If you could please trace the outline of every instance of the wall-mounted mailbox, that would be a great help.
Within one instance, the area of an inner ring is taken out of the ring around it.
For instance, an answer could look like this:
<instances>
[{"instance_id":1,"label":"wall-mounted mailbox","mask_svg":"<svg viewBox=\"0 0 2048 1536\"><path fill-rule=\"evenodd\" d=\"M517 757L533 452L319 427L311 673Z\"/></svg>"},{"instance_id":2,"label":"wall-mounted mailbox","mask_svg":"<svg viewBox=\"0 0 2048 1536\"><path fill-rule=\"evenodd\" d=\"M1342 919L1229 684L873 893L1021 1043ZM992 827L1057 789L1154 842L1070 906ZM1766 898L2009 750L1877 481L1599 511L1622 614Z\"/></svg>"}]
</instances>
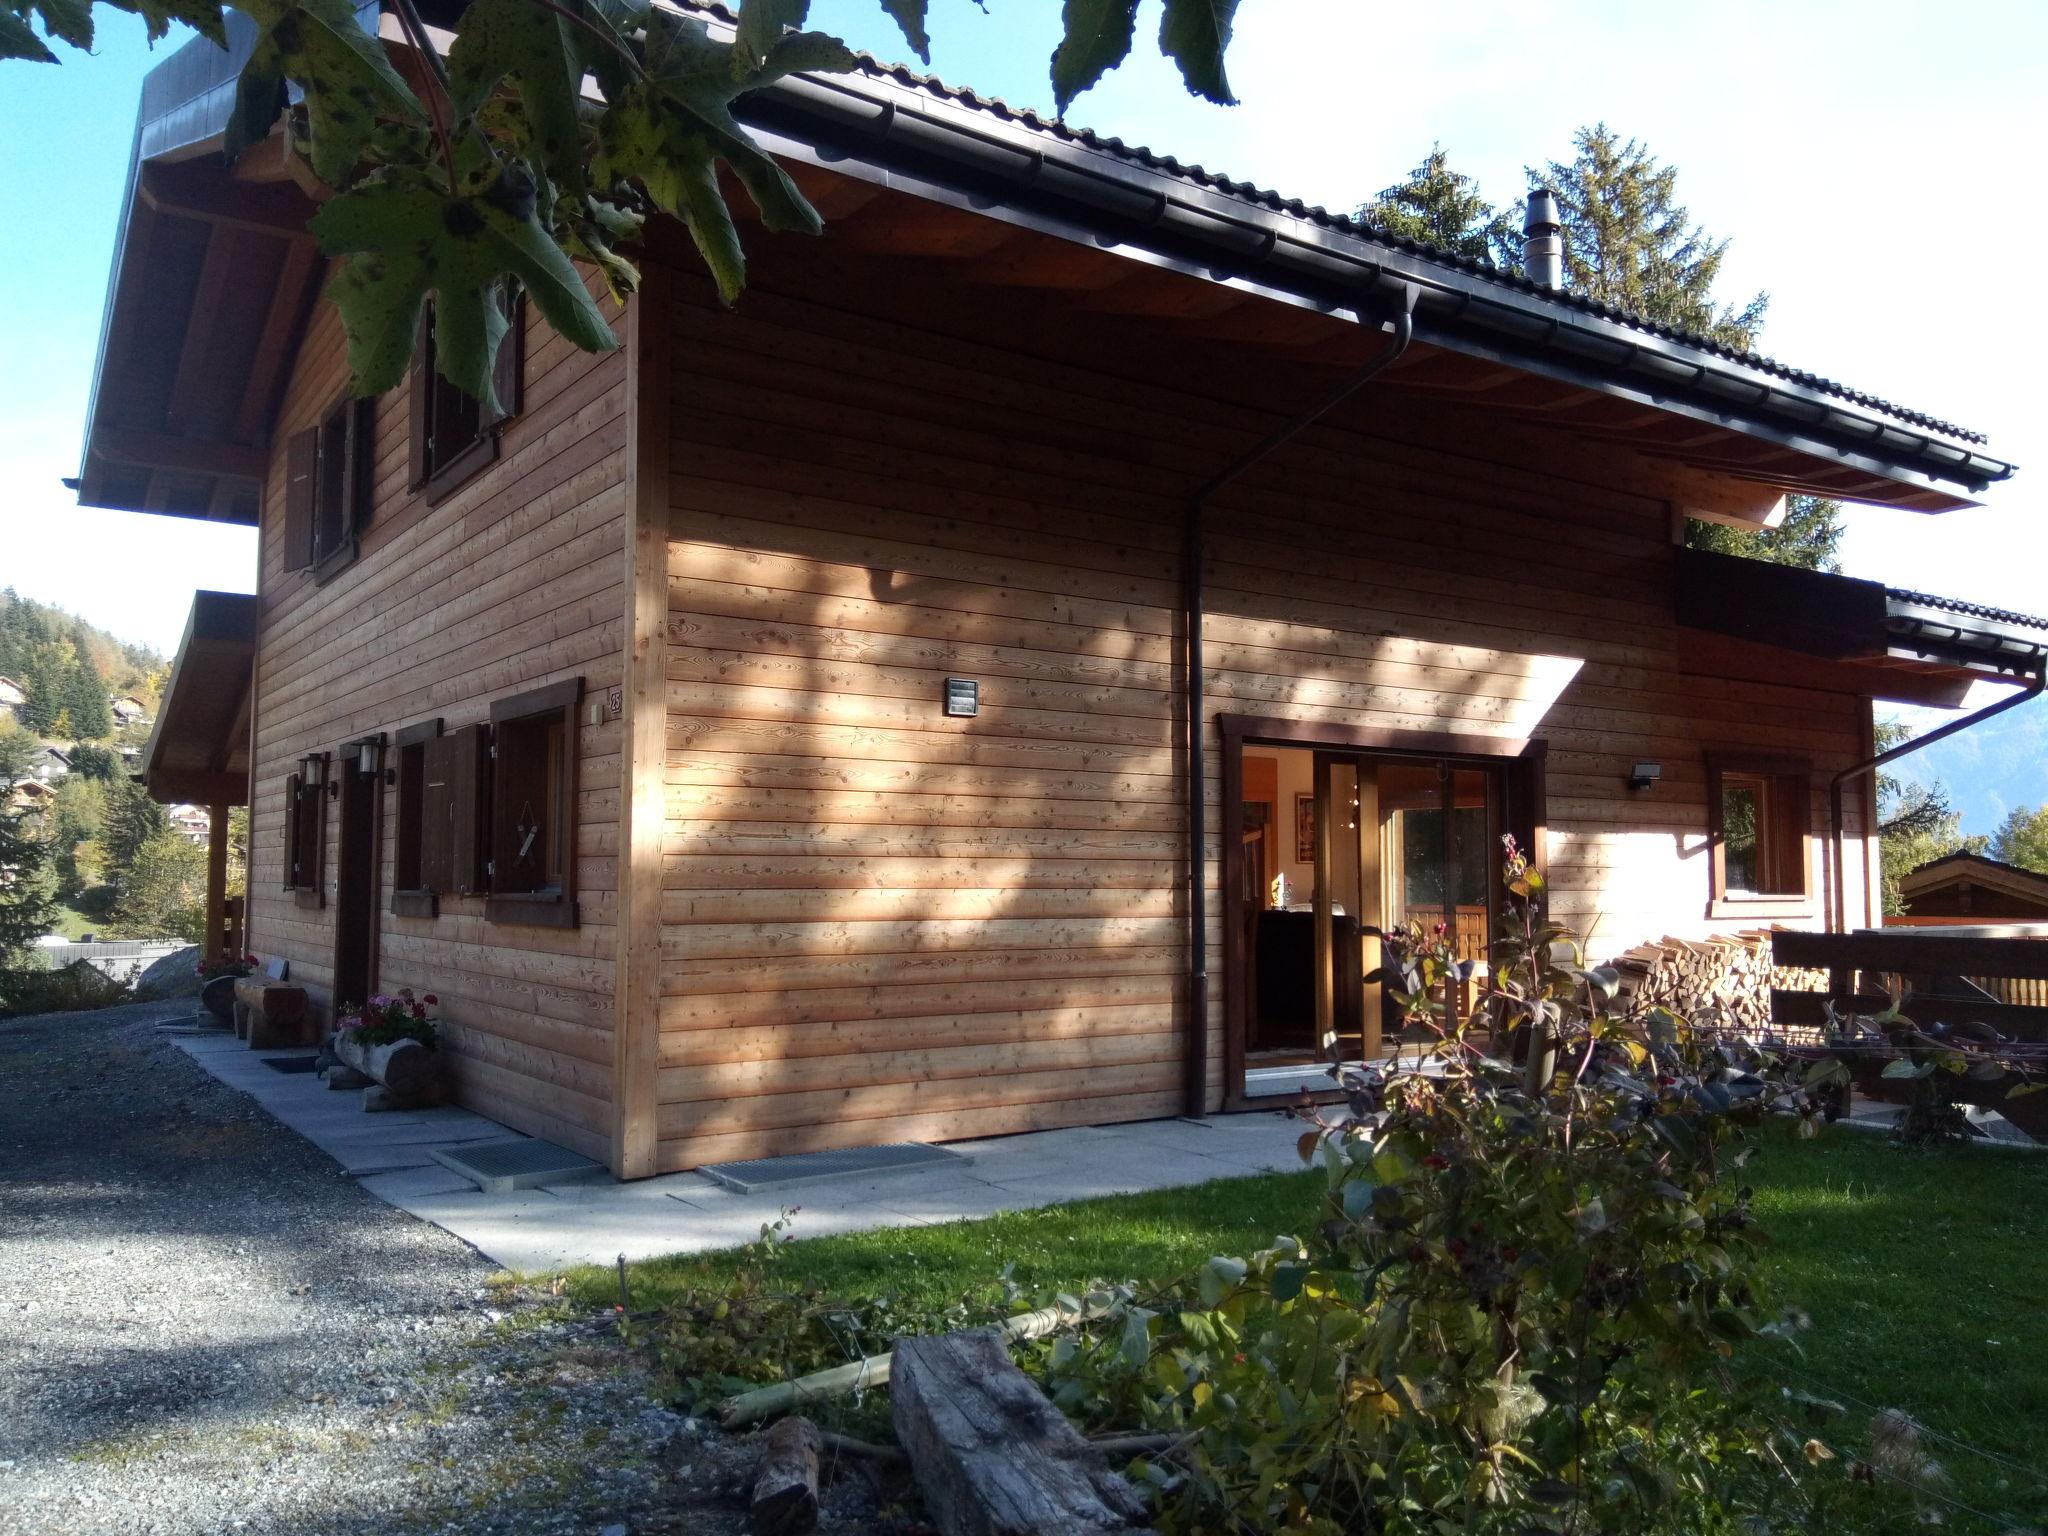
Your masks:
<instances>
[{"instance_id":1,"label":"wall-mounted mailbox","mask_svg":"<svg viewBox=\"0 0 2048 1536\"><path fill-rule=\"evenodd\" d=\"M944 706L945 714L951 717L973 717L978 715L979 701L979 684L975 679L947 678L945 682Z\"/></svg>"}]
</instances>

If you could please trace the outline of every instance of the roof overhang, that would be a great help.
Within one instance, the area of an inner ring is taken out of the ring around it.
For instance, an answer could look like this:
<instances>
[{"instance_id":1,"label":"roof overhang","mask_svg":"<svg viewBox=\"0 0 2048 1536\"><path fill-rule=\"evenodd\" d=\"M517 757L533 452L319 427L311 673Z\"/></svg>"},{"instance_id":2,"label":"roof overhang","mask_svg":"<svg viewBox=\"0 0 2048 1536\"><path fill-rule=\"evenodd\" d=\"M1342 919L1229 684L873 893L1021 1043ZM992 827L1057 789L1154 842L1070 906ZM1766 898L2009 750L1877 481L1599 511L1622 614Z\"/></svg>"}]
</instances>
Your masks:
<instances>
[{"instance_id":1,"label":"roof overhang","mask_svg":"<svg viewBox=\"0 0 2048 1536\"><path fill-rule=\"evenodd\" d=\"M259 599L250 595L201 590L195 594L192 609L137 776L151 799L163 804L243 805L249 802L250 722Z\"/></svg>"},{"instance_id":2,"label":"roof overhang","mask_svg":"<svg viewBox=\"0 0 2048 1536\"><path fill-rule=\"evenodd\" d=\"M1925 896L1937 891L1966 886L1996 891L2017 899L2037 903L2048 914L2048 876L1969 853L1956 853L1939 858L1905 873L1900 879L1900 893L1906 897Z\"/></svg>"},{"instance_id":3,"label":"roof overhang","mask_svg":"<svg viewBox=\"0 0 2048 1536\"><path fill-rule=\"evenodd\" d=\"M2048 628L2017 615L1998 615L1889 588L1882 583L1682 547L1676 553L1674 602L1679 623L1743 642L1817 658L1836 669L1837 685L1887 701L1956 708L1976 681L2020 682L2048 667Z\"/></svg>"},{"instance_id":4,"label":"roof overhang","mask_svg":"<svg viewBox=\"0 0 2048 1536\"><path fill-rule=\"evenodd\" d=\"M1641 488L1688 514L1753 526L1773 522L1788 491L1935 512L1963 506L2013 470L1961 430L1770 362L1689 339L1577 298L1351 226L1329 215L868 62L849 74L788 78L743 100L737 111L828 214L828 247L943 261L976 283L1062 293L1082 320L1123 319L1251 348L1281 348L1288 363L1343 365L1369 331L1412 302L1416 343L1383 383L1411 398L1524 424L1539 440L1622 460ZM253 521L271 415L322 269L302 222L316 190L277 137L230 172L214 155L255 30L237 17L226 53L198 40L148 76L112 278L79 488L86 504ZM357 0L358 22L393 45L397 34L374 0ZM460 6L427 0L428 18L452 23Z\"/></svg>"}]
</instances>

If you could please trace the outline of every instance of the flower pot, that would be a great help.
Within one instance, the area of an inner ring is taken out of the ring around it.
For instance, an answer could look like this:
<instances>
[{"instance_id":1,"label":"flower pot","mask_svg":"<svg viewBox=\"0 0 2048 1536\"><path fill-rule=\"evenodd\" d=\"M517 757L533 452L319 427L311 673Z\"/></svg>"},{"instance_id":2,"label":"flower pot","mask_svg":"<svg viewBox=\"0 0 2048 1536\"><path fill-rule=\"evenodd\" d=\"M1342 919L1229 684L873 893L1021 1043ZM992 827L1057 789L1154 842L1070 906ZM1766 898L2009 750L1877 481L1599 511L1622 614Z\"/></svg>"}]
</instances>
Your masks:
<instances>
[{"instance_id":1,"label":"flower pot","mask_svg":"<svg viewBox=\"0 0 2048 1536\"><path fill-rule=\"evenodd\" d=\"M230 973L208 979L200 990L199 997L202 1005L220 1024L227 1025L232 1023L235 984L238 978Z\"/></svg>"}]
</instances>

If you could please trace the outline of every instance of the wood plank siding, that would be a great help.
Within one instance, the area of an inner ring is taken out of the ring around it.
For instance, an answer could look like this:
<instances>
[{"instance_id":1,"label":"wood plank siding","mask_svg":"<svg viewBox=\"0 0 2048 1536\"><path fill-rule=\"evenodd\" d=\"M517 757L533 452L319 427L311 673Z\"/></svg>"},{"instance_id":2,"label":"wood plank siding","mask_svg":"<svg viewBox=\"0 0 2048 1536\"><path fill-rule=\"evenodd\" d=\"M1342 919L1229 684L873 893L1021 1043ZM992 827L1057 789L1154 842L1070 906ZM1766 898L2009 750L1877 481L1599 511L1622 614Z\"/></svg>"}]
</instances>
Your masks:
<instances>
[{"instance_id":1,"label":"wood plank siding","mask_svg":"<svg viewBox=\"0 0 2048 1536\"><path fill-rule=\"evenodd\" d=\"M287 571L284 545L285 443L321 418L348 386L342 332L333 308L322 302L308 324L278 416L262 521L249 901L251 946L285 959L322 1009L334 1007L334 878L337 817L329 806L324 905L306 906L283 888L285 782L303 755L439 717L449 731L488 719L491 700L576 676L599 706L620 685L628 496L626 354L585 355L551 334L528 305L522 411L502 429L498 459L433 507L408 490L409 384L375 402L373 490L358 559L320 586L310 571ZM577 731L578 774L573 846L579 927L550 929L486 922L484 897L441 896L437 916L398 916L391 911L395 790L381 790L376 912L376 985L437 993L461 1101L510 1125L601 1158L611 1158L616 905L621 779L619 722L592 724L587 705Z\"/></svg>"},{"instance_id":2,"label":"wood plank siding","mask_svg":"<svg viewBox=\"0 0 2048 1536\"><path fill-rule=\"evenodd\" d=\"M693 271L676 275L668 569L666 824L661 869L659 1167L904 1138L951 1138L1180 1113L1185 1056L1177 1005L1186 985L1179 653L1181 510L1196 485L1325 388L1324 377L1129 321L1044 326L988 288L957 303L906 266L880 284L808 246L789 261L766 251L737 310L721 311ZM1868 706L1858 697L1701 670L1671 612L1672 506L1546 468L1480 412L1457 414L1384 384L1220 495L1207 522L1211 1105L1223 1100L1217 713L1545 740L1554 911L1611 953L1646 938L1741 925L1708 920L1707 752L1744 751L1810 758L1813 919L1824 919L1826 778L1868 750ZM940 706L948 675L981 682L980 714L949 719ZM1850 844L1851 921L1866 909L1864 848ZM1624 785L1639 759L1664 765L1654 792ZM1852 792L1849 833L1862 838L1865 807Z\"/></svg>"}]
</instances>

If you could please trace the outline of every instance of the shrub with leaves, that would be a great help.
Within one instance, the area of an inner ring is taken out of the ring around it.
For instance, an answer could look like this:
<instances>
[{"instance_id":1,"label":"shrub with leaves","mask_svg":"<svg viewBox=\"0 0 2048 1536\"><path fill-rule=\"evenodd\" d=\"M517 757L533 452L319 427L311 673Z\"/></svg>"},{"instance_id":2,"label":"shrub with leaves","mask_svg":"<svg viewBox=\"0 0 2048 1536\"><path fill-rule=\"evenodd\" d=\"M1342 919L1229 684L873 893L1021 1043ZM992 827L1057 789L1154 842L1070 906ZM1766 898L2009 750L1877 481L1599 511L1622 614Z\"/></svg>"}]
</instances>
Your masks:
<instances>
[{"instance_id":1,"label":"shrub with leaves","mask_svg":"<svg viewBox=\"0 0 2048 1536\"><path fill-rule=\"evenodd\" d=\"M438 1036L434 1016L438 1008L438 998L432 992L418 998L407 988L394 995L377 995L363 1005L345 1004L339 1012L335 1029L360 1045L373 1047L394 1044L401 1040L412 1040L431 1048L437 1046Z\"/></svg>"},{"instance_id":2,"label":"shrub with leaves","mask_svg":"<svg viewBox=\"0 0 2048 1536\"><path fill-rule=\"evenodd\" d=\"M1787 1505L1799 1448L1787 1444L1761 1388L1736 1370L1736 1346L1789 1325L1766 1322L1754 1279L1757 1240L1734 1138L1772 1109L1817 1114L1813 1097L1775 1062L1695 1032L1668 1012L1629 1024L1608 1013L1616 982L1540 911L1541 878L1510 851L1505 922L1491 977L1457 958L1445 936L1412 929L1385 935L1385 982L1429 1040L1400 1071L1345 1071L1348 1114L1316 1118L1301 1147L1329 1176L1322 1223L1247 1258L1215 1258L1192 1284L1152 1299L1126 1298L1107 1324L1052 1345L1045 1365L1059 1403L1084 1420L1143 1424L1178 1436L1171 1452L1142 1466L1164 1529L1341 1532L1713 1531ZM1474 1009L1459 1016L1460 981L1474 984Z\"/></svg>"}]
</instances>

